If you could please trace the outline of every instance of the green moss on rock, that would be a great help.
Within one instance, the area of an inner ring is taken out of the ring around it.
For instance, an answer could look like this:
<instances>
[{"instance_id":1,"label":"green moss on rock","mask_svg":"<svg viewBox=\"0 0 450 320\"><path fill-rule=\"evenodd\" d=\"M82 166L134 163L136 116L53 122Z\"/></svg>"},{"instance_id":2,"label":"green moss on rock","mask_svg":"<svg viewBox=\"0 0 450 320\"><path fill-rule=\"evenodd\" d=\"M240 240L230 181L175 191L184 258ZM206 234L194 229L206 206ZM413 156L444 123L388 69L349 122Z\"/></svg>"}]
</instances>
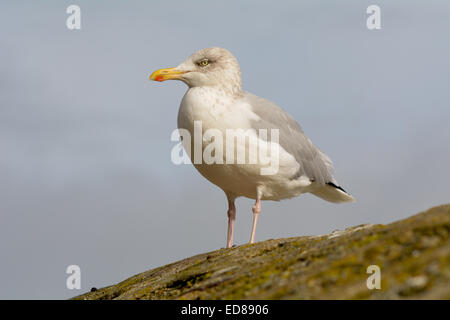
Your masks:
<instances>
[{"instance_id":1,"label":"green moss on rock","mask_svg":"<svg viewBox=\"0 0 450 320\"><path fill-rule=\"evenodd\" d=\"M120 283L78 296L73 299L450 299L450 205L442 205L403 220L387 225L362 225L335 232L328 235L279 239L214 251L189 258L139 274ZM366 285L368 275L366 271L369 265L378 265L381 269L381 289L369 290Z\"/></svg>"}]
</instances>

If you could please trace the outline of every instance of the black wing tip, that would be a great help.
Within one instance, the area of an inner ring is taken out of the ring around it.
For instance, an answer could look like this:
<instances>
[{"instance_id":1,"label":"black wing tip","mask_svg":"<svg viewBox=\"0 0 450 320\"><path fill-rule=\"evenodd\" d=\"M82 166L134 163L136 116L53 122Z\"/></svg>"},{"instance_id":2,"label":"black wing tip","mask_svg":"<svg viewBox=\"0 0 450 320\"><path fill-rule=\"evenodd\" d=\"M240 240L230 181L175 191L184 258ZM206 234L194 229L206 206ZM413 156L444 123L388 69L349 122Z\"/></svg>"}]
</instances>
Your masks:
<instances>
[{"instance_id":1,"label":"black wing tip","mask_svg":"<svg viewBox=\"0 0 450 320\"><path fill-rule=\"evenodd\" d=\"M349 193L342 188L342 187L337 185L332 182L327 182L326 184L342 191L347 194Z\"/></svg>"}]
</instances>

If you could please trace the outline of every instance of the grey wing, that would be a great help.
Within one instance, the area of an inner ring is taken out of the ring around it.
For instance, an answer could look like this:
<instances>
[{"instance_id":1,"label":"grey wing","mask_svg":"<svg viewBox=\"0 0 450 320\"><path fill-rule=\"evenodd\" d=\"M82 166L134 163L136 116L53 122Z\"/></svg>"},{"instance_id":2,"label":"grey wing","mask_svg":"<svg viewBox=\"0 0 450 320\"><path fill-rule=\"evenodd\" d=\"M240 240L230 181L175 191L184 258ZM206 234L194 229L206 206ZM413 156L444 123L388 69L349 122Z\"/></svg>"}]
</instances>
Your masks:
<instances>
[{"instance_id":1,"label":"grey wing","mask_svg":"<svg viewBox=\"0 0 450 320\"><path fill-rule=\"evenodd\" d=\"M279 129L279 143L286 151L293 155L300 166L299 170L291 179L295 179L303 175L305 175L313 181L323 185L336 182L333 176L333 166L329 157L312 144L302 130L300 126L291 115L270 101L247 92L244 92L244 99L251 105L253 112L259 116L260 120L252 120L252 127L257 130L262 129Z\"/></svg>"}]
</instances>

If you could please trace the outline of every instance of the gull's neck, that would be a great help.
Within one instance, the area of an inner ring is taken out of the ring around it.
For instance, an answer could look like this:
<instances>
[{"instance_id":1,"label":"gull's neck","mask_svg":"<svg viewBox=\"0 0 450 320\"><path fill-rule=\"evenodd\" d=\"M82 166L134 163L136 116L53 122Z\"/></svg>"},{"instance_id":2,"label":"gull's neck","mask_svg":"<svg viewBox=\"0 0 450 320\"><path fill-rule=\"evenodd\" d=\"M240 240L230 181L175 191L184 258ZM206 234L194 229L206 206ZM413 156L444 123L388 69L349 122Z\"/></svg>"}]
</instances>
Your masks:
<instances>
[{"instance_id":1,"label":"gull's neck","mask_svg":"<svg viewBox=\"0 0 450 320\"><path fill-rule=\"evenodd\" d=\"M226 96L235 98L242 97L244 93L240 81L239 83L230 81L231 82L224 82L220 84L210 85L199 86L195 86L193 87L189 86L189 90L198 88L198 89L202 90L202 89L210 91L211 90L216 91Z\"/></svg>"}]
</instances>

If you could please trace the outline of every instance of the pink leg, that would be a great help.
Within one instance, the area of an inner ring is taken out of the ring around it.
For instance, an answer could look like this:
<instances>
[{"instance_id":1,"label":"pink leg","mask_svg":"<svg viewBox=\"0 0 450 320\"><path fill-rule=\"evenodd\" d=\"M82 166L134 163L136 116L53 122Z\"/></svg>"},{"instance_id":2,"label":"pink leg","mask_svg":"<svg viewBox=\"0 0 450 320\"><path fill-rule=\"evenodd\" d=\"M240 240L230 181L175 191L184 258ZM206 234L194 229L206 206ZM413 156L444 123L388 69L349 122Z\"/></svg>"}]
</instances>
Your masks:
<instances>
[{"instance_id":1,"label":"pink leg","mask_svg":"<svg viewBox=\"0 0 450 320\"><path fill-rule=\"evenodd\" d=\"M252 208L253 214L253 220L252 231L250 241L250 243L254 243L256 228L258 217L260 213L261 209L261 200L258 198Z\"/></svg>"},{"instance_id":2,"label":"pink leg","mask_svg":"<svg viewBox=\"0 0 450 320\"><path fill-rule=\"evenodd\" d=\"M234 225L236 214L236 210L234 202L234 198L230 196L227 194L229 208L227 213L228 215L228 224L227 243L227 248L228 248L232 247L233 243L233 237Z\"/></svg>"}]
</instances>

